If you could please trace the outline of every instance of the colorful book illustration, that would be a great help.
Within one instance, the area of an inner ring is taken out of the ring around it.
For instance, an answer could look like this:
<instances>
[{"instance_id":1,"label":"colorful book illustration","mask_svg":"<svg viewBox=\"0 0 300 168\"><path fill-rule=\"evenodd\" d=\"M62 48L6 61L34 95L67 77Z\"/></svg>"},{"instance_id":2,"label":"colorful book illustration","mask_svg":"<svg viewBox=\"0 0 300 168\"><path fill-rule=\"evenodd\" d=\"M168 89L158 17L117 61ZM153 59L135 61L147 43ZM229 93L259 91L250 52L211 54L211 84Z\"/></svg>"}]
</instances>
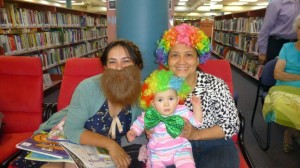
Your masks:
<instances>
[{"instance_id":1,"label":"colorful book illustration","mask_svg":"<svg viewBox=\"0 0 300 168\"><path fill-rule=\"evenodd\" d=\"M96 147L94 147L87 145L81 145L72 143L65 141L60 141L61 146L66 150L79 168L114 168L115 166L112 160L109 155L107 155L105 150L100 150L100 154L99 151Z\"/></svg>"},{"instance_id":2,"label":"colorful book illustration","mask_svg":"<svg viewBox=\"0 0 300 168\"><path fill-rule=\"evenodd\" d=\"M69 156L67 152L62 148L58 142L49 141L47 138L48 134L46 133L40 133L35 135L34 135L30 138L23 141L17 144L16 147L20 149L38 153L54 157L59 158L69 158Z\"/></svg>"},{"instance_id":3,"label":"colorful book illustration","mask_svg":"<svg viewBox=\"0 0 300 168\"><path fill-rule=\"evenodd\" d=\"M42 154L33 152L30 152L25 158L25 159L30 160L38 161L51 162L65 162L74 163L74 161L70 158L58 158Z\"/></svg>"}]
</instances>

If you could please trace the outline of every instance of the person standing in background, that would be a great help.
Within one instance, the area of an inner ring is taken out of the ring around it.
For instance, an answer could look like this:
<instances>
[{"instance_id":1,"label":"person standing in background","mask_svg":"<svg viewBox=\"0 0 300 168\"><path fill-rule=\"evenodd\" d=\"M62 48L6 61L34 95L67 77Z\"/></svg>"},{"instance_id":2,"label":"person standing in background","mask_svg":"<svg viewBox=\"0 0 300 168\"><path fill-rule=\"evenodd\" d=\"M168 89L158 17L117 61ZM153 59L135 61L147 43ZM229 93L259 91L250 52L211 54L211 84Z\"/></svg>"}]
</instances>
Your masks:
<instances>
[{"instance_id":1,"label":"person standing in background","mask_svg":"<svg viewBox=\"0 0 300 168\"><path fill-rule=\"evenodd\" d=\"M295 19L300 13L300 0L272 0L267 7L262 27L259 34L258 38L259 56L259 61L261 65L275 58L279 53L284 43L290 42L292 41L296 41L296 33L292 30L292 26Z\"/></svg>"}]
</instances>

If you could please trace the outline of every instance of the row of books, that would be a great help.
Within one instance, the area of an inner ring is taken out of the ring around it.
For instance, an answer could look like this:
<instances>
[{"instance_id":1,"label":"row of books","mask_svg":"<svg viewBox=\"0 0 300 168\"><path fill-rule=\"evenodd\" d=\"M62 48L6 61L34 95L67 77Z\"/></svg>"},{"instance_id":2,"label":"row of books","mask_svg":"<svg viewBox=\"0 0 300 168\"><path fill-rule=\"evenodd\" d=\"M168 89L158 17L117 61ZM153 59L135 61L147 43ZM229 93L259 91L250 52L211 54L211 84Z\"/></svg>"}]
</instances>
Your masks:
<instances>
[{"instance_id":1,"label":"row of books","mask_svg":"<svg viewBox=\"0 0 300 168\"><path fill-rule=\"evenodd\" d=\"M107 33L105 29L101 30L79 30L79 31L72 29L63 30L59 31L58 30L54 30L50 32L34 32L30 33L16 34L0 35L0 51L1 47L4 53L0 53L4 55L11 55L20 54L23 52L46 49L50 47L54 47L62 45L72 44L77 43L86 42L86 40L96 40L105 41L100 43L101 44L107 44L107 40L106 36L101 36L103 32ZM104 45L101 47L106 46Z\"/></svg>"},{"instance_id":2,"label":"row of books","mask_svg":"<svg viewBox=\"0 0 300 168\"><path fill-rule=\"evenodd\" d=\"M221 45L215 44L213 53L217 54L217 55L222 57L222 58L227 60L232 64L245 72L256 79L259 79L263 66L259 64L258 59L258 55L256 55L249 53L233 50L229 47L228 47Z\"/></svg>"},{"instance_id":3,"label":"row of books","mask_svg":"<svg viewBox=\"0 0 300 168\"><path fill-rule=\"evenodd\" d=\"M67 27L98 26L106 26L106 17L94 17L86 15L81 16L81 15L66 13L58 12L44 11L40 11L17 7L15 4L6 4L4 8L0 8L0 27L32 27L45 26L60 27L64 27L69 26Z\"/></svg>"},{"instance_id":4,"label":"row of books","mask_svg":"<svg viewBox=\"0 0 300 168\"><path fill-rule=\"evenodd\" d=\"M243 32L252 33L259 33L260 30L262 26L263 18L261 17L254 17L244 18L240 17L242 18L234 18L226 20L215 20L214 25L214 29L222 30L227 31Z\"/></svg>"},{"instance_id":5,"label":"row of books","mask_svg":"<svg viewBox=\"0 0 300 168\"><path fill-rule=\"evenodd\" d=\"M64 63L66 59L76 57L82 57L95 52L100 51L106 46L102 40L97 40L99 41L95 41L83 43L75 46L69 47L58 48L54 48L47 50L42 51L44 52L33 54L30 55L41 58L43 69L47 69L55 66L59 64Z\"/></svg>"},{"instance_id":6,"label":"row of books","mask_svg":"<svg viewBox=\"0 0 300 168\"><path fill-rule=\"evenodd\" d=\"M23 150L29 151L29 154L24 159L32 160L50 162L66 162L73 163L79 168L114 168L115 166L110 156L109 155L107 150L100 148L93 147L88 145L82 145L73 143L66 141L52 141L48 139L48 133L42 133L31 136L32 137L25 140L17 144L16 147Z\"/></svg>"},{"instance_id":7,"label":"row of books","mask_svg":"<svg viewBox=\"0 0 300 168\"><path fill-rule=\"evenodd\" d=\"M251 53L258 55L258 49L257 36L241 33L235 34L237 33L228 33L216 30L214 36L214 40L218 42L222 43L226 45L231 46L237 49Z\"/></svg>"},{"instance_id":8,"label":"row of books","mask_svg":"<svg viewBox=\"0 0 300 168\"><path fill-rule=\"evenodd\" d=\"M95 38L104 37L107 35L107 31L106 28L100 28L82 29L69 29L63 28L65 29L61 29L60 31L62 38L61 42L64 43L72 43L84 40Z\"/></svg>"}]
</instances>

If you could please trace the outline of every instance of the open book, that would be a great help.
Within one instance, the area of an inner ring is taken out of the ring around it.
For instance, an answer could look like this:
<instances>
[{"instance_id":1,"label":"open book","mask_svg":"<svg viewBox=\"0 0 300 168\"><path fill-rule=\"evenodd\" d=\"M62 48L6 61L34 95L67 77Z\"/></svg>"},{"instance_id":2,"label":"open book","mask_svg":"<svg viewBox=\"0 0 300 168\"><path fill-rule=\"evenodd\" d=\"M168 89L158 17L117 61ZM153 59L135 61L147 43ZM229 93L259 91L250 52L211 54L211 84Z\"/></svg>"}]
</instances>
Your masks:
<instances>
[{"instance_id":1,"label":"open book","mask_svg":"<svg viewBox=\"0 0 300 168\"><path fill-rule=\"evenodd\" d=\"M32 152L30 152L25 158L25 159L30 160L36 161L51 162L65 162L74 163L74 161L70 158L59 158L46 155L38 153Z\"/></svg>"},{"instance_id":2,"label":"open book","mask_svg":"<svg viewBox=\"0 0 300 168\"><path fill-rule=\"evenodd\" d=\"M60 144L71 157L77 166L79 168L114 168L115 166L111 158L105 150L94 147L87 145L81 145L72 143L65 141L61 141Z\"/></svg>"},{"instance_id":3,"label":"open book","mask_svg":"<svg viewBox=\"0 0 300 168\"><path fill-rule=\"evenodd\" d=\"M37 134L32 136L32 137L25 140L17 144L16 147L20 149L29 151L45 155L57 158L69 158L69 156L67 152L62 148L58 142L50 141L47 138L48 133L41 133Z\"/></svg>"}]
</instances>

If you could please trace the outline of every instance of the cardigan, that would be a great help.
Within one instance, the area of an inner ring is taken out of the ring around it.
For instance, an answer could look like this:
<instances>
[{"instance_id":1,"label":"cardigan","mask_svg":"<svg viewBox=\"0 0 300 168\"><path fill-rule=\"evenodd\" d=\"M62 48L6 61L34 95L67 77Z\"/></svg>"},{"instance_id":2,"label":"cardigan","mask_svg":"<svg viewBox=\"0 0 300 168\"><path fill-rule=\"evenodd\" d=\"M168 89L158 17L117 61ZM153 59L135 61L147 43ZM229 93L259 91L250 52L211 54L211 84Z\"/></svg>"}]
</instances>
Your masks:
<instances>
[{"instance_id":1,"label":"cardigan","mask_svg":"<svg viewBox=\"0 0 300 168\"><path fill-rule=\"evenodd\" d=\"M35 133L35 134L40 132L44 130L49 130L60 122L64 116L67 116L64 127L64 134L69 141L79 144L81 135L85 129L84 127L85 123L90 117L94 116L103 104L106 99L100 86L101 74L86 79L79 83L75 90L73 94L69 105L65 108L57 112L50 117L47 121L43 123ZM137 117L137 116L141 115L142 110L136 105L131 105L132 119L132 123ZM146 139L144 135L142 137L133 142L133 144L146 144ZM124 146L130 145L124 137L121 140L121 145Z\"/></svg>"}]
</instances>

